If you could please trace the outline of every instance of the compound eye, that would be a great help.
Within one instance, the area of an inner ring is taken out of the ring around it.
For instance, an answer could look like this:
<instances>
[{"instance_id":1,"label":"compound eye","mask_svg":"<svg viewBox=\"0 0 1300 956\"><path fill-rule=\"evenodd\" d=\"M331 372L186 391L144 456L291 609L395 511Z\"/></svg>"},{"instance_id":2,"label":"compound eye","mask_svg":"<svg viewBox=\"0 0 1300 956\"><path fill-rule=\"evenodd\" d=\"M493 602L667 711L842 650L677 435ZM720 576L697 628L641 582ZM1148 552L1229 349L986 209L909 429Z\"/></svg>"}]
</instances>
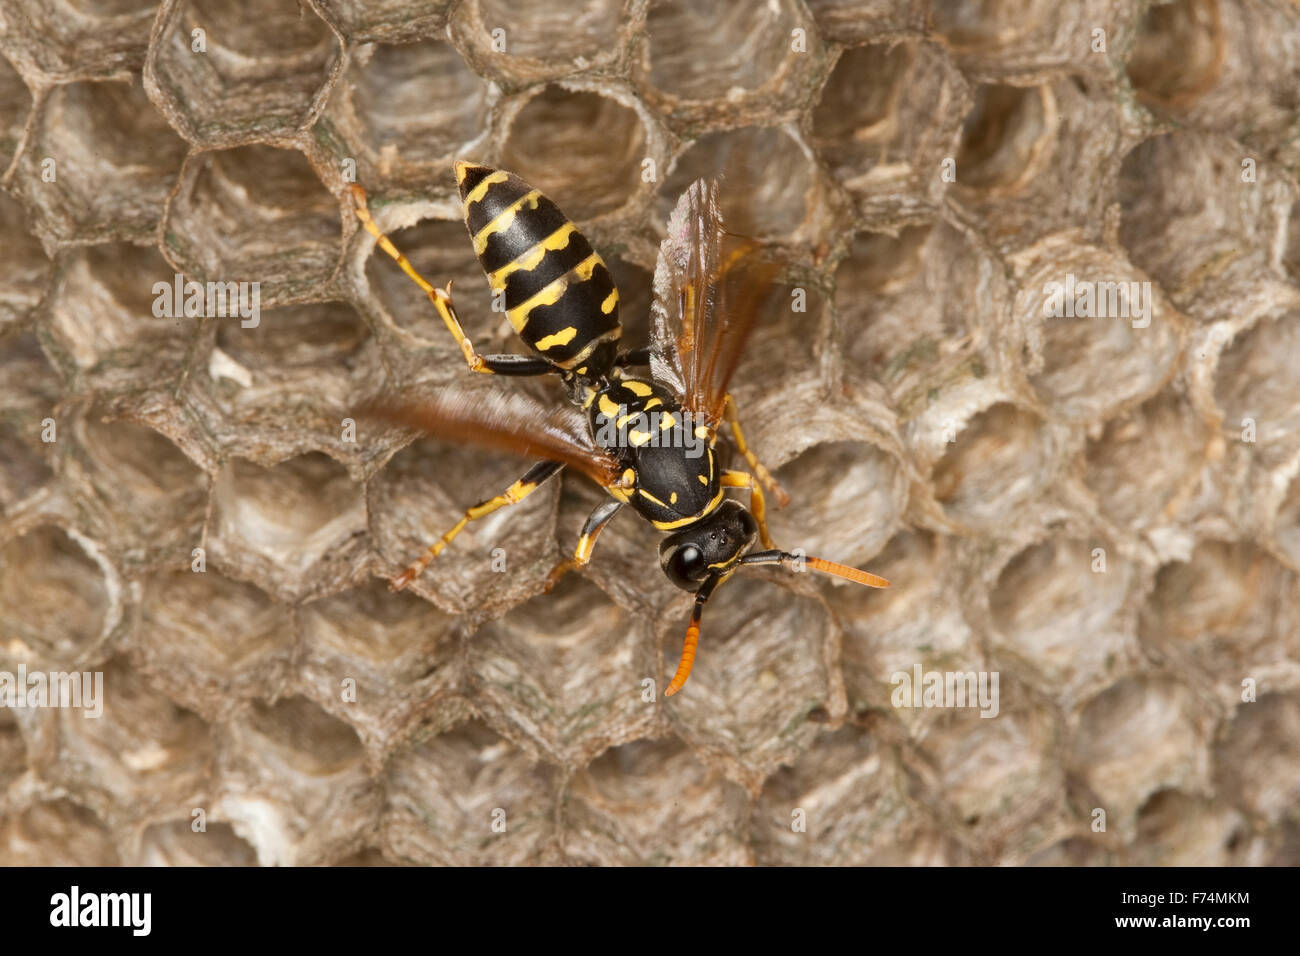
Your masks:
<instances>
[{"instance_id":1,"label":"compound eye","mask_svg":"<svg viewBox=\"0 0 1300 956\"><path fill-rule=\"evenodd\" d=\"M701 550L695 544L684 544L674 551L664 567L665 572L674 585L685 590L694 590L704 576L705 566L705 559Z\"/></svg>"}]
</instances>

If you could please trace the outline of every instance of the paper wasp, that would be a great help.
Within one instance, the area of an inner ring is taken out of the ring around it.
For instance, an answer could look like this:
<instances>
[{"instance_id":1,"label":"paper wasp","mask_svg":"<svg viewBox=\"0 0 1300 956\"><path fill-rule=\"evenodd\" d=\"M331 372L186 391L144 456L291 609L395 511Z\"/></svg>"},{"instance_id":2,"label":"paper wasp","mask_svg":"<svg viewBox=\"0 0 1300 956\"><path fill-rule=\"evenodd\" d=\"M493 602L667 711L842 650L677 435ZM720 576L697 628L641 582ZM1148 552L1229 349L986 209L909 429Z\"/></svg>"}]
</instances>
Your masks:
<instances>
[{"instance_id":1,"label":"paper wasp","mask_svg":"<svg viewBox=\"0 0 1300 956\"><path fill-rule=\"evenodd\" d=\"M573 407L551 412L519 393L486 400L447 398L432 401L392 398L370 403L358 412L445 438L540 459L506 491L469 508L459 522L390 583L398 591L417 577L469 522L520 501L567 465L587 475L610 494L588 517L571 558L558 564L547 581L548 591L565 571L588 564L600 532L626 504L666 535L659 545L660 566L674 585L696 594L680 663L664 695L675 695L689 676L697 649L703 608L718 586L743 565L780 564L795 570L811 569L877 588L890 582L855 568L777 549L767 529L764 487L784 506L789 497L747 446L728 386L776 268L762 259L756 244L724 230L716 182L700 180L690 186L670 217L655 274L650 347L621 352L617 289L603 259L553 202L512 173L458 161L455 167L464 216L476 253L494 291L503 295L507 318L533 355L480 355L462 329L448 289L436 289L422 277L371 220L361 187L353 186L356 214L384 251L423 289L460 347L471 371L509 375L558 375L573 404L586 411L586 423ZM719 468L714 445L724 419L749 471ZM724 496L727 487L749 491L750 509ZM649 378L630 375L627 367L650 365ZM763 550L750 550L757 536Z\"/></svg>"}]
</instances>

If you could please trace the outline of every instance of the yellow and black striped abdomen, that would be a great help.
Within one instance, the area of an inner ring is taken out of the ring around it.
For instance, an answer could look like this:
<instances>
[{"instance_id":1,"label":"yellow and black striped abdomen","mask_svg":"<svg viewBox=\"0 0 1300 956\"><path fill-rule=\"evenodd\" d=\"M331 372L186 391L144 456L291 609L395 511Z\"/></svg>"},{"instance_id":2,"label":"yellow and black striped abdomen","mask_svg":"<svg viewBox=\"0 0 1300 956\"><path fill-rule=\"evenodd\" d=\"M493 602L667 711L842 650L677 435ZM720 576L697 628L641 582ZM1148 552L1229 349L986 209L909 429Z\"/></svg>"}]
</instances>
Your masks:
<instances>
[{"instance_id":1,"label":"yellow and black striped abdomen","mask_svg":"<svg viewBox=\"0 0 1300 956\"><path fill-rule=\"evenodd\" d=\"M461 162L455 165L466 222L477 254L494 291L503 295L506 314L523 341L540 355L565 370L588 370L584 374L599 376L608 371L616 353L619 335L618 296L610 271L586 239L552 201L511 173Z\"/></svg>"}]
</instances>

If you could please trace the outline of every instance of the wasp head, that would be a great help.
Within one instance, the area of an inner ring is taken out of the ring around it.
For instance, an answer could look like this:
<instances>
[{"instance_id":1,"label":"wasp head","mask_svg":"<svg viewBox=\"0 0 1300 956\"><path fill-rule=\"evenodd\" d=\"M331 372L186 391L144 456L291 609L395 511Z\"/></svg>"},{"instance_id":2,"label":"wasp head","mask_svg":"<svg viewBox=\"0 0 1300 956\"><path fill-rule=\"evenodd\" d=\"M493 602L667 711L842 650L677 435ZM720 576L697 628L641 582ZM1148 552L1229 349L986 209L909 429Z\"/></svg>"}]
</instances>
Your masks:
<instances>
[{"instance_id":1,"label":"wasp head","mask_svg":"<svg viewBox=\"0 0 1300 956\"><path fill-rule=\"evenodd\" d=\"M758 530L756 521L741 504L726 499L712 514L664 539L659 548L661 568L676 587L695 592L708 576L725 574L734 567L755 538Z\"/></svg>"}]
</instances>

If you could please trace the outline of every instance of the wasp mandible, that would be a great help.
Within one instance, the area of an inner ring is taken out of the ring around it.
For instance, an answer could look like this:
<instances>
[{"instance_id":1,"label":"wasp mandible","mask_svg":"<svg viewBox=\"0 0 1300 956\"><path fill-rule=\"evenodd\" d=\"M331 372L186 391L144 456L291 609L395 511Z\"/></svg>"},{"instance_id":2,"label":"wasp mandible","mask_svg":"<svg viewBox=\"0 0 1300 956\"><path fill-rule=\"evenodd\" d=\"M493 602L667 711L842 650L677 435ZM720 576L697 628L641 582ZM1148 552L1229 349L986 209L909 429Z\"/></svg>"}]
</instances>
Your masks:
<instances>
[{"instance_id":1,"label":"wasp mandible","mask_svg":"<svg viewBox=\"0 0 1300 956\"><path fill-rule=\"evenodd\" d=\"M675 695L689 677L698 646L703 609L715 590L743 565L779 564L796 571L807 568L873 587L889 587L887 580L853 567L777 549L768 531L764 487L783 506L789 497L747 445L728 387L775 271L755 243L725 230L715 181L696 180L679 200L668 222L655 273L650 346L622 351L617 289L605 262L556 204L513 173L458 161L455 172L471 242L493 290L503 296L507 318L532 355L479 355L459 323L449 289L438 289L422 277L372 221L362 188L352 186L356 214L380 246L427 295L474 372L503 375L556 375L587 421L571 406L551 412L520 393L486 400L449 397L428 401L394 397L370 403L357 412L448 439L540 459L503 493L477 503L416 561L389 583L399 591L422 573L468 523L521 500L567 465L600 484L610 495L587 518L572 556L556 565L547 581L548 591L565 572L589 563L599 533L626 504L665 535L659 546L659 565L675 586L696 594L680 662L664 695ZM714 445L724 420L749 470L720 469ZM728 487L748 491L750 508L724 496ZM648 378L627 370L649 365Z\"/></svg>"}]
</instances>

